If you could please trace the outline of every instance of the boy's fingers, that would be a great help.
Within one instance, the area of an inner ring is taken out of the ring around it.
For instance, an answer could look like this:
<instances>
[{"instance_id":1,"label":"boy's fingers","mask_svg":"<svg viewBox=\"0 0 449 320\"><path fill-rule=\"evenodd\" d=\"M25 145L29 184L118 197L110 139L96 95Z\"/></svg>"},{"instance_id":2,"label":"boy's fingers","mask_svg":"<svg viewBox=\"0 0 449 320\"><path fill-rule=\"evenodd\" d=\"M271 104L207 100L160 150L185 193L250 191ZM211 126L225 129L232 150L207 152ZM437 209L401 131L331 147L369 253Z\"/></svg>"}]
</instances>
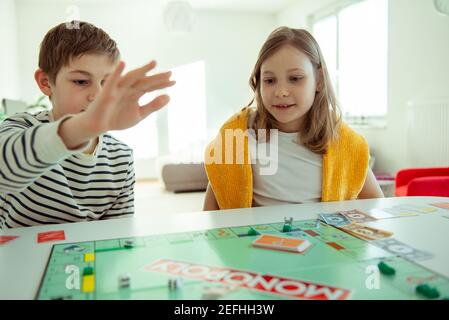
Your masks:
<instances>
[{"instance_id":1,"label":"boy's fingers","mask_svg":"<svg viewBox=\"0 0 449 320\"><path fill-rule=\"evenodd\" d=\"M177 82L174 81L167 81L165 82L151 85L151 87L144 88L139 90L134 87L132 88L135 89L131 91L128 97L132 100L137 100L147 93L157 90L165 89L172 86Z\"/></svg>"},{"instance_id":2,"label":"boy's fingers","mask_svg":"<svg viewBox=\"0 0 449 320\"><path fill-rule=\"evenodd\" d=\"M120 61L114 71L107 79L105 83L105 87L103 88L107 89L112 88L117 85L120 79L120 76L124 69L125 65L126 64L122 61Z\"/></svg>"},{"instance_id":3,"label":"boy's fingers","mask_svg":"<svg viewBox=\"0 0 449 320\"><path fill-rule=\"evenodd\" d=\"M153 87L157 87L164 83L169 83L174 82L169 80L171 73L170 71L162 73L158 74L157 74L143 78L136 82L133 86L136 90L147 91Z\"/></svg>"},{"instance_id":4,"label":"boy's fingers","mask_svg":"<svg viewBox=\"0 0 449 320\"><path fill-rule=\"evenodd\" d=\"M144 87L142 87L137 91L145 93L150 92L157 90L164 89L172 86L177 83L174 81L163 81L165 82L155 83L151 83Z\"/></svg>"},{"instance_id":5,"label":"boy's fingers","mask_svg":"<svg viewBox=\"0 0 449 320\"><path fill-rule=\"evenodd\" d=\"M147 116L156 111L167 105L170 99L168 95L162 95L157 97L147 104L140 107L139 109L142 119L146 118Z\"/></svg>"},{"instance_id":6,"label":"boy's fingers","mask_svg":"<svg viewBox=\"0 0 449 320\"><path fill-rule=\"evenodd\" d=\"M152 60L152 61L145 65L139 68L133 70L129 72L125 75L121 81L121 86L125 87L130 86L131 86L136 82L142 78L145 77L146 73L150 71L155 68L156 64L156 61Z\"/></svg>"}]
</instances>

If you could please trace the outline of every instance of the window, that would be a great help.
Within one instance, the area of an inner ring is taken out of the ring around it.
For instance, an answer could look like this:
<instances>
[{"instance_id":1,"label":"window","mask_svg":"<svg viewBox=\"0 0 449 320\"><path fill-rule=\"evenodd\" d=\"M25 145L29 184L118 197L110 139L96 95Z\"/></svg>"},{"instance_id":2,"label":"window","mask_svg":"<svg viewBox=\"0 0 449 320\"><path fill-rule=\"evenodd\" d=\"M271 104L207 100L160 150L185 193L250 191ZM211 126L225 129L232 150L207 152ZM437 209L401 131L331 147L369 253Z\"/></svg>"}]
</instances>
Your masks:
<instances>
[{"instance_id":1,"label":"window","mask_svg":"<svg viewBox=\"0 0 449 320\"><path fill-rule=\"evenodd\" d=\"M173 68L171 79L176 80L176 85L164 90L170 97L170 103L161 110L152 114L135 126L125 130L110 132L116 137L129 145L134 152L136 179L159 177L159 158L168 156L170 161L189 162L202 161L206 135L206 104L205 81L205 65L203 60L189 64ZM162 92L148 93L141 97L139 104L144 106Z\"/></svg>"},{"instance_id":2,"label":"window","mask_svg":"<svg viewBox=\"0 0 449 320\"><path fill-rule=\"evenodd\" d=\"M387 66L388 22L388 0L353 0L351 1L343 1L310 17L313 33L321 47L335 90L340 102L343 115L348 122L366 124L366 120L374 120L384 118L387 112Z\"/></svg>"},{"instance_id":3,"label":"window","mask_svg":"<svg viewBox=\"0 0 449 320\"><path fill-rule=\"evenodd\" d=\"M206 109L205 74L205 66L204 61L200 61L172 69L172 78L176 81L176 85L167 90L170 97L170 103L167 109L168 117L168 134L169 154L176 157L177 161L189 162L202 161L206 135Z\"/></svg>"},{"instance_id":4,"label":"window","mask_svg":"<svg viewBox=\"0 0 449 320\"><path fill-rule=\"evenodd\" d=\"M148 159L157 157L158 153L158 133L156 124L157 114L153 113L135 126L125 130L115 131L111 131L111 134L115 137L129 145L133 149L134 159ZM143 96L139 102L140 106L149 102L152 100Z\"/></svg>"}]
</instances>

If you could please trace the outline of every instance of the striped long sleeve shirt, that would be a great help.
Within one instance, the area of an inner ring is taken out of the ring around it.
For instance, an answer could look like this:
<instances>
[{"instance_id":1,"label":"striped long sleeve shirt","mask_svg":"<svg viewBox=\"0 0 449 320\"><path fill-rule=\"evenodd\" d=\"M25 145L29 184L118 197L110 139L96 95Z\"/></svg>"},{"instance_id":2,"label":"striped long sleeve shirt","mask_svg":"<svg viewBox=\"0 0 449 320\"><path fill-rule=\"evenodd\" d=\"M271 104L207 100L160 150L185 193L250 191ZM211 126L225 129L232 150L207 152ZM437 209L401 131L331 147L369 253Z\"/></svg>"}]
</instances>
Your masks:
<instances>
[{"instance_id":1,"label":"striped long sleeve shirt","mask_svg":"<svg viewBox=\"0 0 449 320\"><path fill-rule=\"evenodd\" d=\"M133 167L133 154L130 148L107 133L100 136L96 151L91 155L83 154L86 144L75 150L68 150L57 133L58 127L64 118L54 121L50 110L33 115L23 113L7 118L0 126L0 229L48 224L86 221L129 216L134 213L134 190L135 177Z\"/></svg>"}]
</instances>

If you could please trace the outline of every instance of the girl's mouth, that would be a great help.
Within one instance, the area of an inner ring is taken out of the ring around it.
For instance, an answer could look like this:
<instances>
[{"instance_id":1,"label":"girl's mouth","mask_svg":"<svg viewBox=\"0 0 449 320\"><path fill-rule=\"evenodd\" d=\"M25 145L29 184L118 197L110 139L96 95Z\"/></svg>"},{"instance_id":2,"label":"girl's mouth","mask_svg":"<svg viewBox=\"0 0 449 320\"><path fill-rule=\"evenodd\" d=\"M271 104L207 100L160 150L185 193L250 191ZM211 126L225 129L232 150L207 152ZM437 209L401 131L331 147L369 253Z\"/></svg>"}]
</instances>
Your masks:
<instances>
[{"instance_id":1,"label":"girl's mouth","mask_svg":"<svg viewBox=\"0 0 449 320\"><path fill-rule=\"evenodd\" d=\"M273 105L274 108L282 109L286 109L290 107L295 106L295 104L276 104L278 105Z\"/></svg>"}]
</instances>

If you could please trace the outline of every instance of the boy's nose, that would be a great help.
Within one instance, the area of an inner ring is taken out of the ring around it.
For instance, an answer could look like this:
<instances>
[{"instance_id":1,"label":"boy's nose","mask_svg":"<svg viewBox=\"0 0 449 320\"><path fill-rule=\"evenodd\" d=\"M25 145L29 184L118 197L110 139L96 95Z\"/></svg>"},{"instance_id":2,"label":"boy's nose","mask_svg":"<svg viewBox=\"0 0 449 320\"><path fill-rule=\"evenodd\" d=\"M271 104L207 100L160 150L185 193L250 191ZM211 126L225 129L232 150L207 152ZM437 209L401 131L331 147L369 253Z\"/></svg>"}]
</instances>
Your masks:
<instances>
[{"instance_id":1,"label":"boy's nose","mask_svg":"<svg viewBox=\"0 0 449 320\"><path fill-rule=\"evenodd\" d=\"M87 100L90 102L94 101L96 96L96 95L92 93L88 95Z\"/></svg>"},{"instance_id":2,"label":"boy's nose","mask_svg":"<svg viewBox=\"0 0 449 320\"><path fill-rule=\"evenodd\" d=\"M100 87L96 88L90 92L89 93L87 97L88 101L91 102L95 100L95 99L101 91L101 85Z\"/></svg>"}]
</instances>

